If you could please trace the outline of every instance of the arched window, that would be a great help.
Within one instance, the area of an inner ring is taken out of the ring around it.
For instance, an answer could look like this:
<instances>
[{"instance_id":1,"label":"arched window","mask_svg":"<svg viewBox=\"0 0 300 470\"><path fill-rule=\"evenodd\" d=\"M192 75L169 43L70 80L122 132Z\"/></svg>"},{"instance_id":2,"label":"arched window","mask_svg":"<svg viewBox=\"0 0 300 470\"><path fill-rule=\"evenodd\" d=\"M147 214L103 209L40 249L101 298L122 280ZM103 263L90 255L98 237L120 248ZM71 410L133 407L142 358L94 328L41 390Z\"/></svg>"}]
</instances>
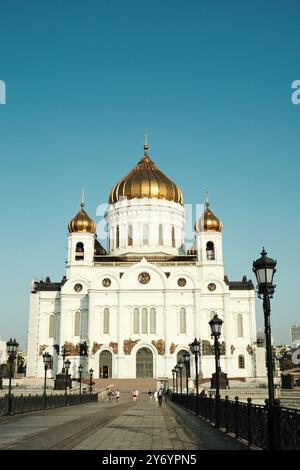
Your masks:
<instances>
[{"instance_id":1,"label":"arched window","mask_svg":"<svg viewBox=\"0 0 300 470\"><path fill-rule=\"evenodd\" d=\"M155 334L156 332L156 310L155 308L151 308L150 311L150 334Z\"/></svg>"},{"instance_id":2,"label":"arched window","mask_svg":"<svg viewBox=\"0 0 300 470\"><path fill-rule=\"evenodd\" d=\"M239 369L244 369L245 367L245 360L243 355L239 355L238 358L238 365Z\"/></svg>"},{"instance_id":3,"label":"arched window","mask_svg":"<svg viewBox=\"0 0 300 470\"><path fill-rule=\"evenodd\" d=\"M116 248L119 248L120 242L120 230L118 224L116 227Z\"/></svg>"},{"instance_id":4,"label":"arched window","mask_svg":"<svg viewBox=\"0 0 300 470\"><path fill-rule=\"evenodd\" d=\"M143 245L149 245L149 228L148 224L144 224L143 227Z\"/></svg>"},{"instance_id":5,"label":"arched window","mask_svg":"<svg viewBox=\"0 0 300 470\"><path fill-rule=\"evenodd\" d=\"M111 378L112 376L112 354L109 350L105 350L100 353L99 358L99 377L102 378Z\"/></svg>"},{"instance_id":6,"label":"arched window","mask_svg":"<svg viewBox=\"0 0 300 470\"><path fill-rule=\"evenodd\" d=\"M143 308L142 311L142 334L147 334L148 332L148 315L147 308Z\"/></svg>"},{"instance_id":7,"label":"arched window","mask_svg":"<svg viewBox=\"0 0 300 470\"><path fill-rule=\"evenodd\" d=\"M183 307L181 307L180 310L180 334L185 334L186 332L186 309Z\"/></svg>"},{"instance_id":8,"label":"arched window","mask_svg":"<svg viewBox=\"0 0 300 470\"><path fill-rule=\"evenodd\" d=\"M53 338L54 336L54 316L52 313L49 318L49 338Z\"/></svg>"},{"instance_id":9,"label":"arched window","mask_svg":"<svg viewBox=\"0 0 300 470\"><path fill-rule=\"evenodd\" d=\"M128 246L132 246L133 244L133 228L131 224L129 224L128 227L128 240L127 242Z\"/></svg>"},{"instance_id":10,"label":"arched window","mask_svg":"<svg viewBox=\"0 0 300 470\"><path fill-rule=\"evenodd\" d=\"M163 225L161 224L159 224L158 231L159 231L158 236L158 243L159 245L163 245Z\"/></svg>"},{"instance_id":11,"label":"arched window","mask_svg":"<svg viewBox=\"0 0 300 470\"><path fill-rule=\"evenodd\" d=\"M214 243L210 241L206 243L206 250L207 260L215 260L215 254Z\"/></svg>"},{"instance_id":12,"label":"arched window","mask_svg":"<svg viewBox=\"0 0 300 470\"><path fill-rule=\"evenodd\" d=\"M210 311L209 316L209 321L212 320L217 313L216 311Z\"/></svg>"},{"instance_id":13,"label":"arched window","mask_svg":"<svg viewBox=\"0 0 300 470\"><path fill-rule=\"evenodd\" d=\"M74 331L74 336L80 336L81 320L81 316L80 312L76 312L75 314Z\"/></svg>"},{"instance_id":14,"label":"arched window","mask_svg":"<svg viewBox=\"0 0 300 470\"><path fill-rule=\"evenodd\" d=\"M109 310L108 308L104 308L103 317L103 334L109 334Z\"/></svg>"},{"instance_id":15,"label":"arched window","mask_svg":"<svg viewBox=\"0 0 300 470\"><path fill-rule=\"evenodd\" d=\"M239 337L243 337L243 319L241 314L238 314L237 319L237 336Z\"/></svg>"},{"instance_id":16,"label":"arched window","mask_svg":"<svg viewBox=\"0 0 300 470\"><path fill-rule=\"evenodd\" d=\"M217 312L212 310L212 311L209 312L208 317L208 322L207 324L208 328L208 332L210 338L211 335L211 328L209 324L209 323L213 318ZM219 317L221 316L219 315L218 315Z\"/></svg>"},{"instance_id":17,"label":"arched window","mask_svg":"<svg viewBox=\"0 0 300 470\"><path fill-rule=\"evenodd\" d=\"M175 228L176 227L172 226L172 247L175 247Z\"/></svg>"},{"instance_id":18,"label":"arched window","mask_svg":"<svg viewBox=\"0 0 300 470\"><path fill-rule=\"evenodd\" d=\"M133 317L133 333L135 334L139 334L140 330L139 325L139 310L138 308L134 308Z\"/></svg>"},{"instance_id":19,"label":"arched window","mask_svg":"<svg viewBox=\"0 0 300 470\"><path fill-rule=\"evenodd\" d=\"M75 256L75 260L83 260L84 258L84 246L82 242L78 242L76 245Z\"/></svg>"}]
</instances>

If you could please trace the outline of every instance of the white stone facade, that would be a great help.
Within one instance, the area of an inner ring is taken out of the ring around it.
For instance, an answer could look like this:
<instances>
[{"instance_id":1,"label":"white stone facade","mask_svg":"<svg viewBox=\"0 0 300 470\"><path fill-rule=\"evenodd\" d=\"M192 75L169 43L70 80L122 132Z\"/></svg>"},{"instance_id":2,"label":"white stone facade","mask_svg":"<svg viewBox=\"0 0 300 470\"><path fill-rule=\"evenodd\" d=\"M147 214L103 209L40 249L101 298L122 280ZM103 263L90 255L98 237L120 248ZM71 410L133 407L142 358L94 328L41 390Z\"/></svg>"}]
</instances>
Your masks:
<instances>
[{"instance_id":1,"label":"white stone facade","mask_svg":"<svg viewBox=\"0 0 300 470\"><path fill-rule=\"evenodd\" d=\"M53 369L48 371L48 375L53 377L62 369L62 357L57 355L57 347L66 344L70 347L71 375L78 378L78 365L83 364L86 378L91 367L94 371L94 377L133 378L137 376L152 376L156 378L172 378L172 369L176 365L178 351L190 352L189 345L195 338L201 339L200 376L203 380L210 378L215 369L214 355L212 355L209 322L215 311L224 322L220 342L224 344L221 359L221 369L231 378L246 378L265 375L261 363L256 365L256 339L255 294L251 281L230 282L224 275L222 239L222 232L204 232L196 234L197 255L189 256L184 254L184 233L185 215L183 206L176 202L159 199L136 198L117 202L109 205L106 216L109 240L109 253L97 257L94 252L95 233L69 233L66 278L60 283L53 283L48 280L34 282L31 290L28 334L27 377L42 377L44 373L42 355L45 350L53 354ZM76 247L79 242L84 246L83 259L76 259ZM147 369L139 355L143 347L148 352ZM209 258L206 251L208 241L214 243L214 256ZM87 344L87 354L80 355L80 344ZM191 377L195 374L194 360L191 354Z\"/></svg>"},{"instance_id":2,"label":"white stone facade","mask_svg":"<svg viewBox=\"0 0 300 470\"><path fill-rule=\"evenodd\" d=\"M0 364L2 364L6 363L7 359L7 349L6 342L0 339Z\"/></svg>"}]
</instances>

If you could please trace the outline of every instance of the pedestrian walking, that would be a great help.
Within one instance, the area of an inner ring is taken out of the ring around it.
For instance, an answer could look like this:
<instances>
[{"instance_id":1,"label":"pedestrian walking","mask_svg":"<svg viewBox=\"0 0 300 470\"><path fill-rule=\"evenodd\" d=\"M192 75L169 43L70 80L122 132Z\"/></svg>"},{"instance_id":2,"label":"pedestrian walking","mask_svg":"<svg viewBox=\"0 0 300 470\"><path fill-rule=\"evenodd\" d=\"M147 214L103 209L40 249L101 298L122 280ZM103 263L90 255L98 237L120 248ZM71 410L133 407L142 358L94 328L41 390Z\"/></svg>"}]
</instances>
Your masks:
<instances>
[{"instance_id":1,"label":"pedestrian walking","mask_svg":"<svg viewBox=\"0 0 300 470\"><path fill-rule=\"evenodd\" d=\"M149 397L149 401L152 401L153 395L152 391L150 389L148 393Z\"/></svg>"},{"instance_id":2,"label":"pedestrian walking","mask_svg":"<svg viewBox=\"0 0 300 470\"><path fill-rule=\"evenodd\" d=\"M138 399L139 392L136 388L135 393L136 391L136 399Z\"/></svg>"},{"instance_id":3,"label":"pedestrian walking","mask_svg":"<svg viewBox=\"0 0 300 470\"><path fill-rule=\"evenodd\" d=\"M115 393L116 398L116 402L119 403L120 395L120 393L118 389L117 389Z\"/></svg>"},{"instance_id":4,"label":"pedestrian walking","mask_svg":"<svg viewBox=\"0 0 300 470\"><path fill-rule=\"evenodd\" d=\"M109 398L109 403L113 402L112 401L112 394L113 396L112 391L110 388L107 394Z\"/></svg>"},{"instance_id":5,"label":"pedestrian walking","mask_svg":"<svg viewBox=\"0 0 300 470\"><path fill-rule=\"evenodd\" d=\"M154 394L154 398L157 403L158 400L158 391L155 391Z\"/></svg>"},{"instance_id":6,"label":"pedestrian walking","mask_svg":"<svg viewBox=\"0 0 300 470\"><path fill-rule=\"evenodd\" d=\"M132 397L133 401L136 401L136 392L135 388L132 392Z\"/></svg>"},{"instance_id":7,"label":"pedestrian walking","mask_svg":"<svg viewBox=\"0 0 300 470\"><path fill-rule=\"evenodd\" d=\"M163 393L163 389L161 387L158 391L158 398L159 406L163 405L162 404Z\"/></svg>"}]
</instances>

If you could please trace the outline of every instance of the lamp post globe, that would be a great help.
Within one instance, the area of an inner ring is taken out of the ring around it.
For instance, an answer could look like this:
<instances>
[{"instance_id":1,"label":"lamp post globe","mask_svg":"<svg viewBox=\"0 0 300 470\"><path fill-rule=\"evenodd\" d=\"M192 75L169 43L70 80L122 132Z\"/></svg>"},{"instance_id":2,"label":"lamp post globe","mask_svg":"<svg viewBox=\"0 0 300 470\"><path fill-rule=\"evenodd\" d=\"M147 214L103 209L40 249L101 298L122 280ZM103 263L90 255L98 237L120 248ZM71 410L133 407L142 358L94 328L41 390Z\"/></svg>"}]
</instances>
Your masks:
<instances>
[{"instance_id":1,"label":"lamp post globe","mask_svg":"<svg viewBox=\"0 0 300 470\"><path fill-rule=\"evenodd\" d=\"M220 427L220 410L221 412L220 405L220 355L219 338L221 334L223 321L219 318L216 312L213 317L209 323L211 330L211 335L214 340L215 365L215 386L216 390L215 397L216 402L215 403L215 427L218 428Z\"/></svg>"},{"instance_id":2,"label":"lamp post globe","mask_svg":"<svg viewBox=\"0 0 300 470\"><path fill-rule=\"evenodd\" d=\"M193 342L189 345L192 353L195 354L200 354L200 341L196 340L198 339L196 337Z\"/></svg>"},{"instance_id":3,"label":"lamp post globe","mask_svg":"<svg viewBox=\"0 0 300 470\"><path fill-rule=\"evenodd\" d=\"M213 317L210 321L209 323L211 330L211 335L214 339L217 338L218 340L221 334L221 333L223 321L219 318L217 314L215 313Z\"/></svg>"},{"instance_id":4,"label":"lamp post globe","mask_svg":"<svg viewBox=\"0 0 300 470\"><path fill-rule=\"evenodd\" d=\"M52 359L52 356L47 352L45 352L42 357L43 357L43 360L44 366L47 370L48 369Z\"/></svg>"},{"instance_id":5,"label":"lamp post globe","mask_svg":"<svg viewBox=\"0 0 300 470\"><path fill-rule=\"evenodd\" d=\"M275 290L276 285L273 284L273 280L276 269L277 262L274 259L267 257L267 253L263 247L260 258L253 262L253 271L256 276L258 297L263 299L264 321L266 345L267 361L268 385L268 433L269 449L273 450L278 448L279 444L277 441L278 437L274 420L275 415L274 404L274 389L273 366L273 357L271 333L271 324L270 319L271 309L270 298L272 298Z\"/></svg>"},{"instance_id":6,"label":"lamp post globe","mask_svg":"<svg viewBox=\"0 0 300 470\"><path fill-rule=\"evenodd\" d=\"M17 351L19 344L16 340L15 338L13 341L11 337L10 339L6 344L8 357L9 367L9 380L8 401L8 413L10 414L12 410L12 394L11 392L12 386L13 366L16 357Z\"/></svg>"},{"instance_id":7,"label":"lamp post globe","mask_svg":"<svg viewBox=\"0 0 300 470\"><path fill-rule=\"evenodd\" d=\"M7 351L8 355L16 355L19 344L16 340L15 338L13 341L11 337L10 340L6 343L7 347Z\"/></svg>"},{"instance_id":8,"label":"lamp post globe","mask_svg":"<svg viewBox=\"0 0 300 470\"><path fill-rule=\"evenodd\" d=\"M260 258L253 262L253 272L255 273L257 281L257 287L258 293L260 298L267 294L272 297L276 286L273 284L273 280L276 269L277 262L271 258L267 257L267 253L263 247Z\"/></svg>"}]
</instances>

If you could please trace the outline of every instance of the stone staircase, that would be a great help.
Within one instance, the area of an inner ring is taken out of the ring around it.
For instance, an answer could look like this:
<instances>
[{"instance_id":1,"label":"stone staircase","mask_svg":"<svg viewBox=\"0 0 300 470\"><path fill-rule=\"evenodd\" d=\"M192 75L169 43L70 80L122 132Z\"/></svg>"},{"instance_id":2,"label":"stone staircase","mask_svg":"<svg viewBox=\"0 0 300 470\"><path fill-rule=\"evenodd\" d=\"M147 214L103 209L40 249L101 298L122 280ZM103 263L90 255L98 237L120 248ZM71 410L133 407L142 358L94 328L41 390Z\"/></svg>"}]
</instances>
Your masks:
<instances>
[{"instance_id":1,"label":"stone staircase","mask_svg":"<svg viewBox=\"0 0 300 470\"><path fill-rule=\"evenodd\" d=\"M139 394L146 394L150 390L153 392L159 389L160 381L155 379L150 378L126 379L116 379L110 378L108 379L93 379L94 385L93 387L99 390L106 388L111 386L112 388L117 389L121 392L126 392L130 393L133 389L137 389L139 392Z\"/></svg>"},{"instance_id":2,"label":"stone staircase","mask_svg":"<svg viewBox=\"0 0 300 470\"><path fill-rule=\"evenodd\" d=\"M283 407L300 409L300 391L295 391L281 390L280 402Z\"/></svg>"}]
</instances>

